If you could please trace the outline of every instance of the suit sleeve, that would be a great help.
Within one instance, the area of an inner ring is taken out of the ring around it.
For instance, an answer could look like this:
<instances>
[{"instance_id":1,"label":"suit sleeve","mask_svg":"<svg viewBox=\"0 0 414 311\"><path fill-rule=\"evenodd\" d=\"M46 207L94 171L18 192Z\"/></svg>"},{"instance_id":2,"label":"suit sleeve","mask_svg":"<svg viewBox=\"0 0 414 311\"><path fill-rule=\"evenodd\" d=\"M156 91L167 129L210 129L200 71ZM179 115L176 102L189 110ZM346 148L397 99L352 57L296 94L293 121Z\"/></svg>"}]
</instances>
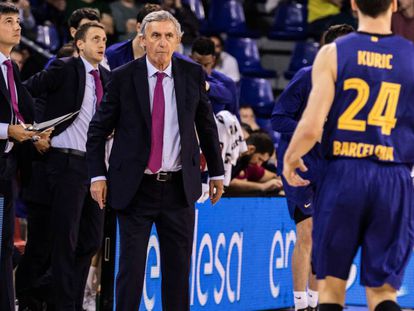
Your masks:
<instances>
[{"instance_id":1,"label":"suit sleeve","mask_svg":"<svg viewBox=\"0 0 414 311\"><path fill-rule=\"evenodd\" d=\"M307 73L302 70L295 75L280 96L274 107L272 114L272 126L273 130L283 134L288 134L292 135L298 123L302 111L306 104L309 93L310 85L311 82L307 80Z\"/></svg>"},{"instance_id":2,"label":"suit sleeve","mask_svg":"<svg viewBox=\"0 0 414 311\"><path fill-rule=\"evenodd\" d=\"M55 59L48 68L34 75L27 80L22 83L33 97L40 97L49 91L57 89L65 76L65 62L59 59Z\"/></svg>"},{"instance_id":3,"label":"suit sleeve","mask_svg":"<svg viewBox=\"0 0 414 311\"><path fill-rule=\"evenodd\" d=\"M108 135L112 133L119 118L120 112L119 80L116 75L113 75L108 83L107 90L99 107L91 121L89 127L86 146L88 167L89 171L89 176L91 179L98 176L107 176L107 171L105 163L105 146Z\"/></svg>"},{"instance_id":4,"label":"suit sleeve","mask_svg":"<svg viewBox=\"0 0 414 311\"><path fill-rule=\"evenodd\" d=\"M210 88L208 92L208 97L212 100L224 105L228 106L228 105L232 104L233 100L232 99L232 94L230 90L221 82L217 80L212 77L207 77L207 82L210 84Z\"/></svg>"},{"instance_id":5,"label":"suit sleeve","mask_svg":"<svg viewBox=\"0 0 414 311\"><path fill-rule=\"evenodd\" d=\"M200 91L200 101L197 108L195 119L195 123L200 142L200 146L206 159L210 177L219 176L224 175L224 170L219 141L217 127L215 122L211 105L209 102L205 89L205 81L202 69L199 69Z\"/></svg>"}]
</instances>

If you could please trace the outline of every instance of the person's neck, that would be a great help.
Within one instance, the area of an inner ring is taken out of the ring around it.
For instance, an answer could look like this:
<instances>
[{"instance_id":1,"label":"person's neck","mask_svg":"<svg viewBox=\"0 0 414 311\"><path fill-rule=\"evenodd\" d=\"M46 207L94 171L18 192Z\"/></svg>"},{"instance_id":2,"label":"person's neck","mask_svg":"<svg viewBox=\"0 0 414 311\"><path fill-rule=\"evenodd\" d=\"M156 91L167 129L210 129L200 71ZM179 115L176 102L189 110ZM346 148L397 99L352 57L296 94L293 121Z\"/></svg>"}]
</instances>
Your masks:
<instances>
[{"instance_id":1,"label":"person's neck","mask_svg":"<svg viewBox=\"0 0 414 311\"><path fill-rule=\"evenodd\" d=\"M363 16L359 15L359 24L358 31L363 32L379 34L387 35L392 33L391 28L391 13L387 13L382 16L375 18L374 18L367 16Z\"/></svg>"},{"instance_id":2,"label":"person's neck","mask_svg":"<svg viewBox=\"0 0 414 311\"><path fill-rule=\"evenodd\" d=\"M141 47L139 37L137 34L134 39L132 41L133 55L135 60L136 59L141 57L145 54L145 50Z\"/></svg>"},{"instance_id":3,"label":"person's neck","mask_svg":"<svg viewBox=\"0 0 414 311\"><path fill-rule=\"evenodd\" d=\"M149 59L149 61L154 67L160 71L164 71L168 66L169 65L169 61L168 63L156 63Z\"/></svg>"},{"instance_id":4,"label":"person's neck","mask_svg":"<svg viewBox=\"0 0 414 311\"><path fill-rule=\"evenodd\" d=\"M11 51L13 47L0 45L0 52L5 56L8 58L10 57Z\"/></svg>"},{"instance_id":5,"label":"person's neck","mask_svg":"<svg viewBox=\"0 0 414 311\"><path fill-rule=\"evenodd\" d=\"M89 57L85 57L85 55L83 55L82 51L79 56L83 58L85 60L91 65L93 66L93 68L97 69L99 65L99 62L97 62L88 58Z\"/></svg>"}]
</instances>

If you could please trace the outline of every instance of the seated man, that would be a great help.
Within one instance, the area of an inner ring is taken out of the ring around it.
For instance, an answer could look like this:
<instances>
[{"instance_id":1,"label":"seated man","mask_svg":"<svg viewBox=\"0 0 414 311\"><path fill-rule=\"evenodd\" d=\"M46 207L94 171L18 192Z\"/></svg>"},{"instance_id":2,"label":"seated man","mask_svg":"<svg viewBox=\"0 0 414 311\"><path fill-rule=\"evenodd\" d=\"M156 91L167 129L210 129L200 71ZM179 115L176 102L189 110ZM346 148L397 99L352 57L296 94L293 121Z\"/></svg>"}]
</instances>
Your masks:
<instances>
[{"instance_id":1,"label":"seated man","mask_svg":"<svg viewBox=\"0 0 414 311\"><path fill-rule=\"evenodd\" d=\"M259 191L263 192L277 190L281 190L282 186L282 182L279 176L275 173L265 169L262 165L268 161L275 151L273 143L268 134L263 132L253 132L246 141L248 149L247 153L240 158L232 171L233 178L230 184L229 190L233 192L252 192Z\"/></svg>"}]
</instances>

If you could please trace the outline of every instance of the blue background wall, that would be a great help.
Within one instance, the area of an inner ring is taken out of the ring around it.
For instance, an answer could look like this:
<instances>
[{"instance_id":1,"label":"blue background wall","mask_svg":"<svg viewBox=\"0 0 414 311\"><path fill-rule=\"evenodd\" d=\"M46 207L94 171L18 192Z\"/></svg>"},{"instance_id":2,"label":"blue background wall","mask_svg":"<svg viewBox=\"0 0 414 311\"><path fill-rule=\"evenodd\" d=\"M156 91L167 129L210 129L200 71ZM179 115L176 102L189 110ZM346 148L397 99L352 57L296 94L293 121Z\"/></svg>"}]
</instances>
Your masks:
<instances>
[{"instance_id":1,"label":"blue background wall","mask_svg":"<svg viewBox=\"0 0 414 311\"><path fill-rule=\"evenodd\" d=\"M214 207L208 203L197 205L190 284L190 293L192 310L262 310L293 306L292 293L291 269L290 262L296 238L293 221L289 218L285 198L224 198ZM146 275L143 297L140 310L161 310L161 297L160 288L161 278L159 245L154 228L149 242ZM359 286L358 261L357 256L348 281L347 304L365 305L364 290ZM404 284L400 292L400 303L406 307L414 307L414 274L414 262L412 259L407 270ZM119 246L117 240L115 276L118 270Z\"/></svg>"}]
</instances>

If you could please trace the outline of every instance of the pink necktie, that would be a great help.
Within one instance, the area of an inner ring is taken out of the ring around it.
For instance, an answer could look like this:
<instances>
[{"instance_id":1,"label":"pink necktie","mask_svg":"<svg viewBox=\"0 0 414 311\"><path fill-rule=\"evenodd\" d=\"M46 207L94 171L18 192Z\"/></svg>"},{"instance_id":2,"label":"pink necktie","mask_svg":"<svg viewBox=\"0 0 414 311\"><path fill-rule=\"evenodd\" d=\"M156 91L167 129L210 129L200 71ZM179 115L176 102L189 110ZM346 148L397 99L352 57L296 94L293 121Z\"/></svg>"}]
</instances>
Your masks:
<instances>
[{"instance_id":1,"label":"pink necktie","mask_svg":"<svg viewBox=\"0 0 414 311\"><path fill-rule=\"evenodd\" d=\"M99 71L97 70L91 70L90 73L93 76L95 84L95 92L97 100L96 101L96 107L99 107L100 104L103 96L103 88L102 83L100 79Z\"/></svg>"},{"instance_id":2,"label":"pink necktie","mask_svg":"<svg viewBox=\"0 0 414 311\"><path fill-rule=\"evenodd\" d=\"M164 125L165 103L163 88L162 82L166 74L158 71L156 74L157 78L156 87L155 85L154 93L152 113L151 140L151 147L150 156L148 164L148 168L154 173L158 172L162 165L163 138L164 130Z\"/></svg>"},{"instance_id":3,"label":"pink necktie","mask_svg":"<svg viewBox=\"0 0 414 311\"><path fill-rule=\"evenodd\" d=\"M25 121L19 111L17 97L15 87L14 75L13 70L13 66L11 60L10 60L3 61L7 68L7 73L8 87L14 113L17 119L23 122Z\"/></svg>"}]
</instances>

